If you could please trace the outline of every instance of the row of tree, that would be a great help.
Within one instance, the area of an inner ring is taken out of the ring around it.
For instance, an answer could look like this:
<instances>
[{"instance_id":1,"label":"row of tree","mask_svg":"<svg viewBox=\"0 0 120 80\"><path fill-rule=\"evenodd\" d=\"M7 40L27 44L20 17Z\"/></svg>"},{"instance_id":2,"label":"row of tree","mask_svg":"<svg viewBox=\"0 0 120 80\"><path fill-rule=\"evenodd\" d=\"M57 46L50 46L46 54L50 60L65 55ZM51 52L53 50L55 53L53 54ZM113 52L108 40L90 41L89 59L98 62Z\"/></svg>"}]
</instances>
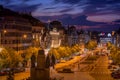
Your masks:
<instances>
[{"instance_id":1,"label":"row of tree","mask_svg":"<svg viewBox=\"0 0 120 80\"><path fill-rule=\"evenodd\" d=\"M81 51L82 50L81 46L82 48L82 45L75 44L77 45L75 45L71 47L67 46L63 46L56 48L52 48L49 52L49 54L53 55L52 54L57 58L55 59L58 59L68 57L75 54L76 53ZM93 40L89 41L89 42L85 44L85 48L89 49L90 50L94 49L97 45L97 42ZM84 47L83 46L83 48L84 48Z\"/></svg>"},{"instance_id":2,"label":"row of tree","mask_svg":"<svg viewBox=\"0 0 120 80\"><path fill-rule=\"evenodd\" d=\"M97 46L97 41L95 40L91 40L89 41L85 44L85 48L89 49L90 50L95 49Z\"/></svg>"},{"instance_id":3,"label":"row of tree","mask_svg":"<svg viewBox=\"0 0 120 80\"><path fill-rule=\"evenodd\" d=\"M0 55L0 69L3 68L12 67L16 67L20 66L21 63L22 66L26 66L28 62L29 62L32 55L33 54L37 56L39 48L31 47L30 47L23 52L25 53L21 53L21 54L14 50L15 49L7 48L1 48ZM82 49L81 50L81 45L75 44L77 45L71 46L73 47L65 46L61 46L57 48L51 48L49 52L50 55L54 55L56 59L64 58L66 57L70 57L70 56L75 54L76 53L81 51ZM88 49L94 49L96 47L97 43L94 41L90 41L84 46Z\"/></svg>"},{"instance_id":4,"label":"row of tree","mask_svg":"<svg viewBox=\"0 0 120 80\"><path fill-rule=\"evenodd\" d=\"M110 55L112 58L114 63L119 64L120 64L120 49L116 46L109 42L108 41L107 46L110 51Z\"/></svg>"},{"instance_id":5,"label":"row of tree","mask_svg":"<svg viewBox=\"0 0 120 80\"><path fill-rule=\"evenodd\" d=\"M66 46L62 46L57 48L52 48L49 52L50 55L54 55L56 59L58 59L68 57L72 55L72 54L76 54L75 53L80 51L80 46L79 45L75 45L71 47Z\"/></svg>"},{"instance_id":6,"label":"row of tree","mask_svg":"<svg viewBox=\"0 0 120 80\"><path fill-rule=\"evenodd\" d=\"M19 67L20 65L25 66L26 66L28 61L29 61L32 55L33 54L37 56L38 50L40 49L33 47L31 47L26 50L25 51L25 52L21 54L14 50L15 49L7 48L1 48L0 57L0 69L4 68L8 68Z\"/></svg>"}]
</instances>

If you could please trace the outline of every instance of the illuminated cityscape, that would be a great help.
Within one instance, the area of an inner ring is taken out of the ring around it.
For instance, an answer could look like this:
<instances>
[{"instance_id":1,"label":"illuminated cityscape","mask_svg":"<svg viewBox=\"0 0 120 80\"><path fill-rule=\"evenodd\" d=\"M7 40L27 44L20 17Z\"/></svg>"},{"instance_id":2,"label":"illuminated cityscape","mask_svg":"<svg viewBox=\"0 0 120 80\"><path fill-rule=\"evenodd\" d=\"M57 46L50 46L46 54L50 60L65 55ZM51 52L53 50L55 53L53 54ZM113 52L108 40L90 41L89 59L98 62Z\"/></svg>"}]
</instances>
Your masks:
<instances>
[{"instance_id":1,"label":"illuminated cityscape","mask_svg":"<svg viewBox=\"0 0 120 80\"><path fill-rule=\"evenodd\" d=\"M0 0L0 80L119 80L120 78L120 13L119 9L120 5L120 0L94 0L96 1L88 0L34 0L36 1L28 0L21 0L19 1L15 0Z\"/></svg>"}]
</instances>

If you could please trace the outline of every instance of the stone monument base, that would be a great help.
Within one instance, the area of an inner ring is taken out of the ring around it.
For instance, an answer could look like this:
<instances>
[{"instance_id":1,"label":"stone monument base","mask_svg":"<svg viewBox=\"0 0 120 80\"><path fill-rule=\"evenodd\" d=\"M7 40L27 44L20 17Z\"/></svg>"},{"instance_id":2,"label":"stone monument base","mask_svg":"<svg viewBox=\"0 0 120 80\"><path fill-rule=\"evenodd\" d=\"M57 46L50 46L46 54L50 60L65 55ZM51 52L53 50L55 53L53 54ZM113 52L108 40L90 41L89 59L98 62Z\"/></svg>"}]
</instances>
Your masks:
<instances>
[{"instance_id":1,"label":"stone monument base","mask_svg":"<svg viewBox=\"0 0 120 80\"><path fill-rule=\"evenodd\" d=\"M30 79L33 80L50 80L50 73L49 69L45 69L35 68L31 68L31 75Z\"/></svg>"}]
</instances>

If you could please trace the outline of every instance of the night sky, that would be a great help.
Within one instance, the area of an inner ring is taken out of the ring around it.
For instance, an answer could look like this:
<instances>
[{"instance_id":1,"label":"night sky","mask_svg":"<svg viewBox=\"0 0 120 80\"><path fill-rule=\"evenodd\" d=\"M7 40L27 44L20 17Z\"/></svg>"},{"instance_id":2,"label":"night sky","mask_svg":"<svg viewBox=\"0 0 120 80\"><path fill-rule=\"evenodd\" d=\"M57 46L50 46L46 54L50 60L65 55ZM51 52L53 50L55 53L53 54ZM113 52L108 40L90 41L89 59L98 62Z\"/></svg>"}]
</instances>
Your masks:
<instances>
[{"instance_id":1,"label":"night sky","mask_svg":"<svg viewBox=\"0 0 120 80\"><path fill-rule=\"evenodd\" d=\"M34 17L39 18L39 19L44 21L50 19L56 19L60 20L65 18L67 16L71 17L71 19L77 18L75 17L80 17L82 15L86 16L84 21L99 22L106 22L105 26L106 24L107 26L109 21L109 26L112 21L112 27L113 25L113 24L117 24L118 27L120 24L118 24L118 23L120 19L120 0L0 0L0 5L2 5L6 8L8 8L15 11L24 12L31 12ZM73 24L76 25L77 25L77 23ZM94 26L96 26L95 24Z\"/></svg>"}]
</instances>

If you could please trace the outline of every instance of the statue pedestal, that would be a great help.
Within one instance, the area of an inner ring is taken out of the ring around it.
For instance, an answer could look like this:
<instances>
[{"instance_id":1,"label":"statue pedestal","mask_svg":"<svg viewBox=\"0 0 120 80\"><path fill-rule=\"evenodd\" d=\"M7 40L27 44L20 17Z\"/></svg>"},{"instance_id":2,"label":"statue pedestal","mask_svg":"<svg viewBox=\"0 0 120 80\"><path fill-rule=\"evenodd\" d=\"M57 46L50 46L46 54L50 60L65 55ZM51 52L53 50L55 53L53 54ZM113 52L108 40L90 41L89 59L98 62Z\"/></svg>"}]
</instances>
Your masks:
<instances>
[{"instance_id":1,"label":"statue pedestal","mask_svg":"<svg viewBox=\"0 0 120 80\"><path fill-rule=\"evenodd\" d=\"M31 68L30 71L30 76L31 80L35 80L36 75L36 71L35 68Z\"/></svg>"},{"instance_id":2,"label":"statue pedestal","mask_svg":"<svg viewBox=\"0 0 120 80\"><path fill-rule=\"evenodd\" d=\"M45 69L35 68L31 68L31 80L49 80L50 78L50 73L49 69Z\"/></svg>"},{"instance_id":3,"label":"statue pedestal","mask_svg":"<svg viewBox=\"0 0 120 80\"><path fill-rule=\"evenodd\" d=\"M49 63L47 62L46 62L46 58L44 52L44 50L40 50L37 57L37 61L34 55L31 57L31 68L30 72L31 70L30 74L31 80L50 80L50 73L49 64L48 67L46 67L46 63ZM35 64L36 60L37 62L37 67ZM49 60L48 59L48 61L49 61Z\"/></svg>"}]
</instances>

